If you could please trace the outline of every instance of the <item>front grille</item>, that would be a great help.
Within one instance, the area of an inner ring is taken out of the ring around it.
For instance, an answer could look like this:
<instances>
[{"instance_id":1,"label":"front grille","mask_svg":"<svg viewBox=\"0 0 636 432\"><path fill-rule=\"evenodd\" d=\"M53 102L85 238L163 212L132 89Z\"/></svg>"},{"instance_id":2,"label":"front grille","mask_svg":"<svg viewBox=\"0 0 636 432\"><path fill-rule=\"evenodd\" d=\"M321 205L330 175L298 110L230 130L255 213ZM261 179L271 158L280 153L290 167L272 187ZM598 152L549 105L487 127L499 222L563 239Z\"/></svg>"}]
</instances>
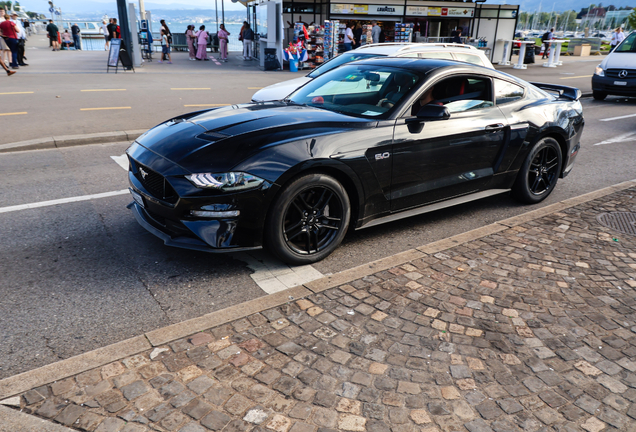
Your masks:
<instances>
[{"instance_id":1,"label":"front grille","mask_svg":"<svg viewBox=\"0 0 636 432\"><path fill-rule=\"evenodd\" d=\"M135 174L136 177L150 194L157 198L173 204L178 200L178 196L168 181L162 176L149 168L138 163L135 163L136 167Z\"/></svg>"},{"instance_id":2,"label":"front grille","mask_svg":"<svg viewBox=\"0 0 636 432\"><path fill-rule=\"evenodd\" d=\"M632 79L636 78L636 69L607 69L605 72L605 76L609 78L628 79ZM619 73L622 71L627 71L627 76L619 78Z\"/></svg>"}]
</instances>

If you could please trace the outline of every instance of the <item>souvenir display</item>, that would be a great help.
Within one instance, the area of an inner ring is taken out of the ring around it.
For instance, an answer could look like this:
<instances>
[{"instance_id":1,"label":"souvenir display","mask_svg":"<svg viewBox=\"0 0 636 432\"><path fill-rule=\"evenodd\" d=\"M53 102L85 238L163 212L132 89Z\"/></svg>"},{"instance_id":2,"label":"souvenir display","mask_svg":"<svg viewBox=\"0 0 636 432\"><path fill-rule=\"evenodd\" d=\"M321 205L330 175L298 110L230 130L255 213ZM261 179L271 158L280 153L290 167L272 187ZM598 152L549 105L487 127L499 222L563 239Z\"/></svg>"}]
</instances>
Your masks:
<instances>
[{"instance_id":1,"label":"souvenir display","mask_svg":"<svg viewBox=\"0 0 636 432\"><path fill-rule=\"evenodd\" d=\"M411 42L411 37L414 24L412 23L395 23L395 29L394 42Z\"/></svg>"},{"instance_id":2,"label":"souvenir display","mask_svg":"<svg viewBox=\"0 0 636 432\"><path fill-rule=\"evenodd\" d=\"M339 20L332 20L334 21L327 20L324 24L323 49L324 47L324 59L327 60L336 57L338 54L338 49L337 45L338 37Z\"/></svg>"}]
</instances>

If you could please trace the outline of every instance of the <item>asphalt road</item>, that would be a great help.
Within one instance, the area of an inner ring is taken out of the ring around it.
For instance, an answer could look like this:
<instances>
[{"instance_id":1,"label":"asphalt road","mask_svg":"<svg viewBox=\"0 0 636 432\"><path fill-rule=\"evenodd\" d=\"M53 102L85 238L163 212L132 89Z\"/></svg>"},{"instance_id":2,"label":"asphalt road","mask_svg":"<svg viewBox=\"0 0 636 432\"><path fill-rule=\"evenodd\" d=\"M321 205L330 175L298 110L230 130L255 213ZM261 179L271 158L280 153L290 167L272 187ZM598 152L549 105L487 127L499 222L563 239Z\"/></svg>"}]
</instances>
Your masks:
<instances>
[{"instance_id":1,"label":"asphalt road","mask_svg":"<svg viewBox=\"0 0 636 432\"><path fill-rule=\"evenodd\" d=\"M0 262L2 266L0 289L0 378L5 377L118 341L166 325L202 315L265 294L254 282L245 263L232 255L215 255L170 248L140 227L126 207L131 197L123 195L32 209L4 212L5 207L127 189L126 172L109 157L123 154L127 144L116 143L49 150L0 154L0 230L3 240L0 244ZM581 150L574 170L544 203L534 207L520 205L504 195L351 233L335 253L313 267L324 274L336 272L500 220L545 205L624 181L636 178L636 129L634 117L602 121L636 113L636 99L610 98L603 102L584 99L586 123Z\"/></svg>"},{"instance_id":2,"label":"asphalt road","mask_svg":"<svg viewBox=\"0 0 636 432\"><path fill-rule=\"evenodd\" d=\"M34 36L29 40L27 52L29 66L20 69L16 75L2 81L0 92L0 116L11 125L0 133L0 144L4 144L53 136L145 129L150 128L166 119L212 105L248 102L258 89L278 82L304 75L308 72L262 72L255 62L244 62L238 53L230 53L228 63L188 61L186 52L172 53L173 64L148 63L134 72L105 73L107 52L73 51L51 52L43 36ZM538 55L537 63L524 70L515 70L510 65L496 68L530 81L548 82L578 87L585 92L591 91L590 78L602 57L561 57L565 64L557 68L544 68ZM513 64L518 57L512 57Z\"/></svg>"}]
</instances>

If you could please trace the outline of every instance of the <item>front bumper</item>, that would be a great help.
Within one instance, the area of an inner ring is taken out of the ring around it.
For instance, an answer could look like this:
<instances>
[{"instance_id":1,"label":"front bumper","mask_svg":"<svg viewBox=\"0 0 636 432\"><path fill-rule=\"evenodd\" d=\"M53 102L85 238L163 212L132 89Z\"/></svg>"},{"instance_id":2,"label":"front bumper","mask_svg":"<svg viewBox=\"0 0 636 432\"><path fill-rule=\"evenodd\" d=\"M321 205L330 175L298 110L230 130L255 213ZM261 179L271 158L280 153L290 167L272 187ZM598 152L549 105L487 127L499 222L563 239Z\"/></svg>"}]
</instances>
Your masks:
<instances>
[{"instance_id":1,"label":"front bumper","mask_svg":"<svg viewBox=\"0 0 636 432\"><path fill-rule=\"evenodd\" d=\"M147 161L143 164L129 156L130 168L128 174L131 193L135 199L129 206L139 224L151 233L163 240L166 245L188 249L210 252L228 252L262 248L262 234L264 221L268 206L271 184L266 182L259 188L238 193L224 193L199 189L190 184L182 175L162 175L159 171L161 164L154 164ZM202 211L239 211L239 216L211 218L191 215L193 210ZM140 167L146 175L143 182L139 171ZM151 182L146 180L152 178Z\"/></svg>"},{"instance_id":2,"label":"front bumper","mask_svg":"<svg viewBox=\"0 0 636 432\"><path fill-rule=\"evenodd\" d=\"M608 76L603 77L596 75L592 75L592 87L593 91L605 93L611 95L625 96L632 97L636 97L636 77L629 78L607 77ZM622 85L617 83L626 83Z\"/></svg>"}]
</instances>

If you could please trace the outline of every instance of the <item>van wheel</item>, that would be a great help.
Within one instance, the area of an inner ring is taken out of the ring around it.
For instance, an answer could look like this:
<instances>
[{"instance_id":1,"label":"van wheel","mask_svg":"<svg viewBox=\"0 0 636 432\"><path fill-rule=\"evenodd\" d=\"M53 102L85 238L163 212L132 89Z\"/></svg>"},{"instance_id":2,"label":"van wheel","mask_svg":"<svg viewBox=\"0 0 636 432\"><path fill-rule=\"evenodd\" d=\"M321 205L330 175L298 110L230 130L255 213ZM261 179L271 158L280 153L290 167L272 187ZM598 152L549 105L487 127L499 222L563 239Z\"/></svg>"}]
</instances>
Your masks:
<instances>
[{"instance_id":1,"label":"van wheel","mask_svg":"<svg viewBox=\"0 0 636 432\"><path fill-rule=\"evenodd\" d=\"M593 98L596 100L602 101L603 100L607 97L607 93L598 91L593 91Z\"/></svg>"}]
</instances>

